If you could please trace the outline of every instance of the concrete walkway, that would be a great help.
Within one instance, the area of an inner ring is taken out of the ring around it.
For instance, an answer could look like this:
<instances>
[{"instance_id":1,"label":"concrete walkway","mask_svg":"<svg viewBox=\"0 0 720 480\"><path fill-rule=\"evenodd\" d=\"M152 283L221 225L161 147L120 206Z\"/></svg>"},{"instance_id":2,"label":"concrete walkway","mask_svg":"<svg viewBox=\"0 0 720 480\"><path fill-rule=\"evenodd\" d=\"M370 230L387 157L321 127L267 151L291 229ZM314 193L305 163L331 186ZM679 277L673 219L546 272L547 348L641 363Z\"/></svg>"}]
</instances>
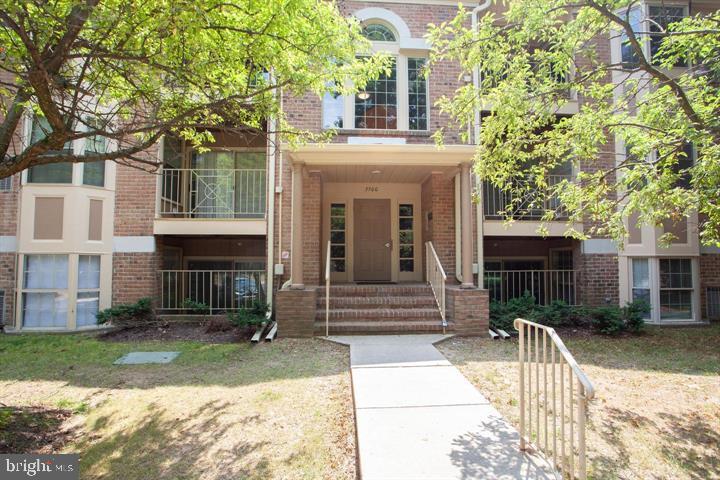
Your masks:
<instances>
[{"instance_id":1,"label":"concrete walkway","mask_svg":"<svg viewBox=\"0 0 720 480\"><path fill-rule=\"evenodd\" d=\"M350 346L353 389L357 427L359 463L362 480L431 479L555 479L553 472L541 459L522 454L518 449L518 434L474 387L432 344L445 338L441 335L389 335L385 336L336 336L329 339Z\"/></svg>"}]
</instances>

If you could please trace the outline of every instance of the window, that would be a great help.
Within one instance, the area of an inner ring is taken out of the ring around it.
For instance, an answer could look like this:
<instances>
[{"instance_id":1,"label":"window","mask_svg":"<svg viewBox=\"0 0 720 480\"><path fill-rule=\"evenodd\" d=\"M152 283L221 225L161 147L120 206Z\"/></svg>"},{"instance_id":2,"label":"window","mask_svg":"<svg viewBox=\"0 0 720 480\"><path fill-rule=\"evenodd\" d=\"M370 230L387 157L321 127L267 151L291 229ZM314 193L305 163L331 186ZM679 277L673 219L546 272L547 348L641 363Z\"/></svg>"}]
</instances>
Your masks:
<instances>
[{"instance_id":1,"label":"window","mask_svg":"<svg viewBox=\"0 0 720 480\"><path fill-rule=\"evenodd\" d=\"M105 170L105 161L98 161L94 162L88 162L83 165L83 184L102 187L104 186ZM85 154L100 153L106 153L107 149L107 140L104 136L95 135L85 139ZM88 128L99 128L98 122L92 119L88 121Z\"/></svg>"},{"instance_id":2,"label":"window","mask_svg":"<svg viewBox=\"0 0 720 480\"><path fill-rule=\"evenodd\" d=\"M97 323L96 315L99 309L100 281L100 256L96 255L79 255L78 276L77 311L76 322L76 326L80 327L96 325Z\"/></svg>"},{"instance_id":3,"label":"window","mask_svg":"<svg viewBox=\"0 0 720 480\"><path fill-rule=\"evenodd\" d=\"M706 292L706 296L707 318L711 320L715 320L720 319L720 287L708 287Z\"/></svg>"},{"instance_id":4,"label":"window","mask_svg":"<svg viewBox=\"0 0 720 480\"><path fill-rule=\"evenodd\" d=\"M425 58L408 58L408 112L409 126L410 130L427 130L427 88L426 79L424 74Z\"/></svg>"},{"instance_id":5,"label":"window","mask_svg":"<svg viewBox=\"0 0 720 480\"><path fill-rule=\"evenodd\" d=\"M693 293L692 274L692 267L690 259L671 259L659 259L660 279L660 318L664 320L669 320L680 319L684 320L692 318L692 297Z\"/></svg>"},{"instance_id":6,"label":"window","mask_svg":"<svg viewBox=\"0 0 720 480\"><path fill-rule=\"evenodd\" d=\"M366 86L366 90L357 93L355 97L355 127L366 129L397 129L397 63L393 60L389 75L383 72L377 80L370 81Z\"/></svg>"},{"instance_id":7,"label":"window","mask_svg":"<svg viewBox=\"0 0 720 480\"><path fill-rule=\"evenodd\" d=\"M23 327L66 327L67 323L68 303L68 255L26 255L24 263L23 291L22 295L23 313Z\"/></svg>"},{"instance_id":8,"label":"window","mask_svg":"<svg viewBox=\"0 0 720 480\"><path fill-rule=\"evenodd\" d=\"M650 285L649 263L649 259L645 258L632 258L632 300L635 301L640 300L645 301L649 305L651 304ZM645 313L644 318L649 319L650 317L650 312L649 311Z\"/></svg>"},{"instance_id":9,"label":"window","mask_svg":"<svg viewBox=\"0 0 720 480\"><path fill-rule=\"evenodd\" d=\"M338 128L343 128L344 111L344 101L343 96L336 92L325 92L323 99L323 128L330 129Z\"/></svg>"},{"instance_id":10,"label":"window","mask_svg":"<svg viewBox=\"0 0 720 480\"><path fill-rule=\"evenodd\" d=\"M569 249L566 250L551 250L550 252L551 270L573 270L573 251Z\"/></svg>"},{"instance_id":11,"label":"window","mask_svg":"<svg viewBox=\"0 0 720 480\"><path fill-rule=\"evenodd\" d=\"M650 58L654 58L660 48L665 37L664 33L670 24L680 21L685 17L685 8L682 6L661 6L649 6L648 8L650 40ZM676 66L686 66L684 62Z\"/></svg>"},{"instance_id":12,"label":"window","mask_svg":"<svg viewBox=\"0 0 720 480\"><path fill-rule=\"evenodd\" d=\"M28 171L27 180L30 183L72 183L72 163L51 163L53 164L40 165L31 167ZM43 117L34 117L32 121L30 143L33 144L45 138L52 129L48 121ZM49 151L50 154L73 154L72 142L66 142L62 150L56 151Z\"/></svg>"},{"instance_id":13,"label":"window","mask_svg":"<svg viewBox=\"0 0 720 480\"><path fill-rule=\"evenodd\" d=\"M677 164L673 166L674 172L680 175L680 177L676 183L676 187L687 189L690 189L691 185L691 174L689 170L691 169L694 163L694 146L690 143L685 143L682 154L677 157Z\"/></svg>"},{"instance_id":14,"label":"window","mask_svg":"<svg viewBox=\"0 0 720 480\"><path fill-rule=\"evenodd\" d=\"M400 272L414 272L414 235L413 231L414 227L413 208L413 204L399 204L399 242Z\"/></svg>"},{"instance_id":15,"label":"window","mask_svg":"<svg viewBox=\"0 0 720 480\"><path fill-rule=\"evenodd\" d=\"M380 24L369 24L364 27L362 32L365 37L371 41L391 42L395 42L396 38L393 32L387 26Z\"/></svg>"},{"instance_id":16,"label":"window","mask_svg":"<svg viewBox=\"0 0 720 480\"><path fill-rule=\"evenodd\" d=\"M630 42L627 35L623 32L621 36L621 47L622 63L624 68L633 68L637 67L639 60L638 55L634 48ZM626 12L627 19L632 27L633 32L638 32L641 30L642 16L642 12L640 8L633 8Z\"/></svg>"},{"instance_id":17,"label":"window","mask_svg":"<svg viewBox=\"0 0 720 480\"><path fill-rule=\"evenodd\" d=\"M346 272L346 208L345 204L339 203L332 203L330 213L330 243L331 271L336 272Z\"/></svg>"},{"instance_id":18,"label":"window","mask_svg":"<svg viewBox=\"0 0 720 480\"><path fill-rule=\"evenodd\" d=\"M11 176L4 178L0 179L0 192L8 192L12 190L12 176Z\"/></svg>"}]
</instances>

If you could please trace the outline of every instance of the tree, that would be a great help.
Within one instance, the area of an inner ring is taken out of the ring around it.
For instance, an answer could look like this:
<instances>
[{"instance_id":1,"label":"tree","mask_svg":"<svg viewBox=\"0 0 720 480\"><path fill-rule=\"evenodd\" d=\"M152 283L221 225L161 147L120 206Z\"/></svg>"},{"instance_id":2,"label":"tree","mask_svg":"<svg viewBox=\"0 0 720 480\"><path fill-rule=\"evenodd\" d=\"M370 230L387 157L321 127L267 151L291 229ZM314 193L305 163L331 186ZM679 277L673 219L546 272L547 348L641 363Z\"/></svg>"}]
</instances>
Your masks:
<instances>
[{"instance_id":1,"label":"tree","mask_svg":"<svg viewBox=\"0 0 720 480\"><path fill-rule=\"evenodd\" d=\"M356 21L342 16L334 2L319 0L272 0L261 3L247 0L59 0L52 2L36 0L0 0L0 179L32 166L60 162L81 162L112 160L150 169L157 168L157 161L141 154L167 133L180 135L197 147L211 138L208 127L266 133L266 120L272 117L289 142L311 138L311 133L291 128L284 120L276 87L290 93L337 91L348 92L350 83L360 88L387 65L381 57L356 58L356 53L370 50ZM19 144L17 133L27 114L36 115L40 129L27 146ZM103 136L114 148L98 151L86 148L84 153L62 148L69 142L83 139L89 142Z\"/></svg>"},{"instance_id":2,"label":"tree","mask_svg":"<svg viewBox=\"0 0 720 480\"><path fill-rule=\"evenodd\" d=\"M461 10L455 19L432 28L433 60L450 59L461 62L465 75L477 68L482 79L477 89L467 84L439 104L465 127L472 122L473 109L485 110L476 153L476 170L480 177L498 187L510 189L517 200L504 212L508 218L520 210L537 207L541 199L532 197L530 192L539 191L559 197L570 222L585 220L584 234L568 228L567 234L581 238L591 235L609 235L621 244L627 233L626 219L634 214L641 224L656 225L685 219L695 211L699 212L701 242L720 246L720 10L683 18L683 8L660 5L650 7L637 0L509 0L503 13L486 13L479 19L476 31L468 26L468 12ZM580 171L577 182L550 182L549 176L568 160ZM575 116L560 115L559 109L576 94L581 108ZM558 219L561 207L548 209L543 220ZM617 44L622 58L609 58L610 41ZM626 153L615 154L614 138L625 144ZM665 234L660 242L670 242L672 234Z\"/></svg>"}]
</instances>

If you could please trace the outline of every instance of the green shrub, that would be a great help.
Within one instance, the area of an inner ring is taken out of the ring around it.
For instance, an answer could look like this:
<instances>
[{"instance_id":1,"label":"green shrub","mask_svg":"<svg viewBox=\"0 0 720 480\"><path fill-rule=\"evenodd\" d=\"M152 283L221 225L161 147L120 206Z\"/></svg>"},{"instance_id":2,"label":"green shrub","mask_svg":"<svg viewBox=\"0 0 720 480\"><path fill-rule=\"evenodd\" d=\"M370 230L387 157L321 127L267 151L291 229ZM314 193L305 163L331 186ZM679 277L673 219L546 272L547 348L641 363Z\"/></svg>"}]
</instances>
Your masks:
<instances>
[{"instance_id":1,"label":"green shrub","mask_svg":"<svg viewBox=\"0 0 720 480\"><path fill-rule=\"evenodd\" d=\"M645 315L650 312L650 304L644 300L637 300L627 304L623 309L623 314L626 330L633 333L638 333L643 328Z\"/></svg>"},{"instance_id":2,"label":"green shrub","mask_svg":"<svg viewBox=\"0 0 720 480\"><path fill-rule=\"evenodd\" d=\"M522 297L514 298L503 304L494 300L490 303L490 325L494 328L502 329L509 332L514 330L513 322L517 318L522 318L528 320L534 319L534 313L538 307L535 303L535 298L526 291Z\"/></svg>"},{"instance_id":3,"label":"green shrub","mask_svg":"<svg viewBox=\"0 0 720 480\"><path fill-rule=\"evenodd\" d=\"M229 322L239 328L245 328L257 326L266 321L267 314L270 310L270 306L256 299L249 308L244 309L233 312L228 312L227 317Z\"/></svg>"},{"instance_id":4,"label":"green shrub","mask_svg":"<svg viewBox=\"0 0 720 480\"><path fill-rule=\"evenodd\" d=\"M593 328L599 332L606 335L616 335L624 330L624 322L622 316L622 312L620 308L616 306L602 306L591 309L591 318Z\"/></svg>"},{"instance_id":5,"label":"green shrub","mask_svg":"<svg viewBox=\"0 0 720 480\"><path fill-rule=\"evenodd\" d=\"M554 301L548 305L536 305L534 297L527 292L521 297L513 299L504 304L493 300L490 304L490 324L493 328L497 328L509 331L514 331L513 321L517 318L521 318L552 327L568 327L591 328L605 335L616 335L625 331L635 333L639 332L644 324L643 316L649 311L649 305L643 301L630 302L623 308L611 305L595 307L571 306L561 301Z\"/></svg>"},{"instance_id":6,"label":"green shrub","mask_svg":"<svg viewBox=\"0 0 720 480\"><path fill-rule=\"evenodd\" d=\"M113 325L122 327L139 326L150 323L154 318L152 307L152 303L150 298L143 298L132 304L123 304L99 311L96 315L97 323L101 325L109 323Z\"/></svg>"},{"instance_id":7,"label":"green shrub","mask_svg":"<svg viewBox=\"0 0 720 480\"><path fill-rule=\"evenodd\" d=\"M186 310L188 314L205 315L210 314L210 308L206 303L196 301L190 298L186 298L181 302L181 307Z\"/></svg>"}]
</instances>

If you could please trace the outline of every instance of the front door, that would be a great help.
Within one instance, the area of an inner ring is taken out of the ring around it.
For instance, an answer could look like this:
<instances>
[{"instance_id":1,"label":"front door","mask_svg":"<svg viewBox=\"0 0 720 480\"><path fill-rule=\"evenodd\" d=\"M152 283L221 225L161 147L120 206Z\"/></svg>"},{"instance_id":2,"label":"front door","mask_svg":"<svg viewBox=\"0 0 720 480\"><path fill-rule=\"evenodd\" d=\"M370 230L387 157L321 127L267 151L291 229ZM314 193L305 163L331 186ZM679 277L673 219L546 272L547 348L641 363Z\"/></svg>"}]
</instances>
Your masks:
<instances>
[{"instance_id":1,"label":"front door","mask_svg":"<svg viewBox=\"0 0 720 480\"><path fill-rule=\"evenodd\" d=\"M391 281L391 199L355 199L354 204L354 281Z\"/></svg>"}]
</instances>

